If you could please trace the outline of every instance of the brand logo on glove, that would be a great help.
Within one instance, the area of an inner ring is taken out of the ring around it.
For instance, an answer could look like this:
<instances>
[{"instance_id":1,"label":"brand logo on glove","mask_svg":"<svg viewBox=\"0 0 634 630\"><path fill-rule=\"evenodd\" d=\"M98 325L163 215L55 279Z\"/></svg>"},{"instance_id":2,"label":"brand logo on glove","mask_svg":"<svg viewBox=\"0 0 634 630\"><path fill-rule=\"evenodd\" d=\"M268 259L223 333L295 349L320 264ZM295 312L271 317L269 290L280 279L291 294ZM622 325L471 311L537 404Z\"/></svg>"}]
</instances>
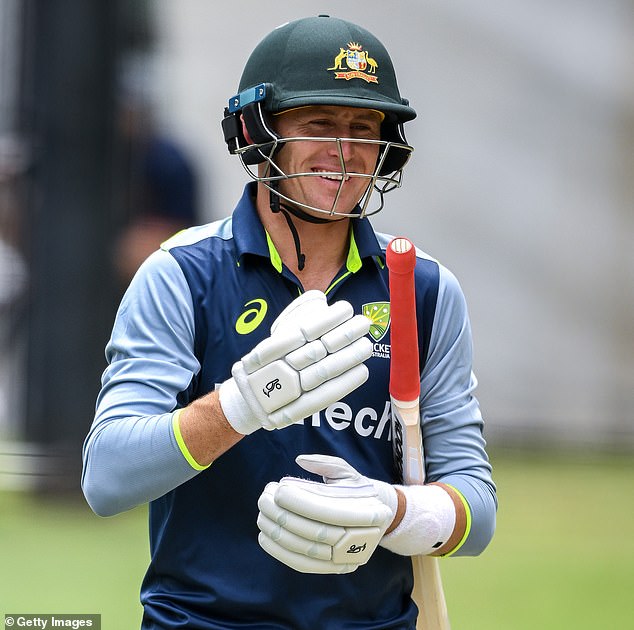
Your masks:
<instances>
[{"instance_id":1,"label":"brand logo on glove","mask_svg":"<svg viewBox=\"0 0 634 630\"><path fill-rule=\"evenodd\" d=\"M349 549L348 549L346 553L353 554L355 554L363 552L366 548L366 543L362 544L364 545L351 545Z\"/></svg>"},{"instance_id":2,"label":"brand logo on glove","mask_svg":"<svg viewBox=\"0 0 634 630\"><path fill-rule=\"evenodd\" d=\"M278 378L268 381L262 391L269 398L274 389L282 389L282 386Z\"/></svg>"}]
</instances>

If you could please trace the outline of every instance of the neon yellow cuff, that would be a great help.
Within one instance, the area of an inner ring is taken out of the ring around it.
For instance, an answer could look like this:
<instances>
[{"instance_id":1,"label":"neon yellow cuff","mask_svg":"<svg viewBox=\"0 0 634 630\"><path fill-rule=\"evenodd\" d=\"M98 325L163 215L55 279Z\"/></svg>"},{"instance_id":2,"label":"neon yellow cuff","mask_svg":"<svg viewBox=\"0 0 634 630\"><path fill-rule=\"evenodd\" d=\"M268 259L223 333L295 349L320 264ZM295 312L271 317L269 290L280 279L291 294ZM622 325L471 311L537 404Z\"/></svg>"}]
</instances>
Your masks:
<instances>
[{"instance_id":1,"label":"neon yellow cuff","mask_svg":"<svg viewBox=\"0 0 634 630\"><path fill-rule=\"evenodd\" d=\"M464 506L466 518L466 525L464 535L454 549L443 555L440 557L448 557L456 553L464 544L469 536L472 524L472 517L470 507L467 501L461 492L451 485L447 484L456 492Z\"/></svg>"},{"instance_id":2,"label":"neon yellow cuff","mask_svg":"<svg viewBox=\"0 0 634 630\"><path fill-rule=\"evenodd\" d=\"M198 471L202 471L208 468L211 464L204 466L198 464L190 452L186 445L180 430L180 415L183 409L179 409L173 414L172 423L172 427L176 441L182 454L191 467Z\"/></svg>"}]
</instances>

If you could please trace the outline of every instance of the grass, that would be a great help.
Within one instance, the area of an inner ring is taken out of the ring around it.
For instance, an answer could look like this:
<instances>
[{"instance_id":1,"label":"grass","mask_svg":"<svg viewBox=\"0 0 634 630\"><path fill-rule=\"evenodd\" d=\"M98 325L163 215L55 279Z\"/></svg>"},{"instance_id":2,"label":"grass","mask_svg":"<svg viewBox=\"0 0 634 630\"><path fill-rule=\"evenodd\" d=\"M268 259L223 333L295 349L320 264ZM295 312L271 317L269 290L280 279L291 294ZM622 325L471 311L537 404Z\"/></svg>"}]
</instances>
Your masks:
<instances>
[{"instance_id":1,"label":"grass","mask_svg":"<svg viewBox=\"0 0 634 630\"><path fill-rule=\"evenodd\" d=\"M634 589L634 539L631 532L634 521L634 459L625 457L601 458L494 453L493 462L500 503L496 536L487 551L479 558L450 558L440 562L453 630L618 629L631 627L634 610L630 595ZM148 559L145 507L106 520L94 516L81 501L52 501L15 493L0 493L0 619L7 613L101 613L103 630L122 630L138 628L141 614L137 593Z\"/></svg>"},{"instance_id":2,"label":"grass","mask_svg":"<svg viewBox=\"0 0 634 630\"><path fill-rule=\"evenodd\" d=\"M148 508L142 507L109 519L97 518L80 499L63 502L39 499L25 494L1 493L0 499L0 621L8 613L31 613L102 614L102 630L125 630L129 628L139 628L142 610L138 600L139 588L149 556L146 527Z\"/></svg>"},{"instance_id":3,"label":"grass","mask_svg":"<svg viewBox=\"0 0 634 630\"><path fill-rule=\"evenodd\" d=\"M495 538L484 554L477 558L452 558L441 563L453 629L492 629L533 630L537 629L612 630L631 627L634 610L631 597L634 586L634 541L632 537L634 476L634 458L550 457L493 457L494 473L498 485L499 511Z\"/></svg>"}]
</instances>

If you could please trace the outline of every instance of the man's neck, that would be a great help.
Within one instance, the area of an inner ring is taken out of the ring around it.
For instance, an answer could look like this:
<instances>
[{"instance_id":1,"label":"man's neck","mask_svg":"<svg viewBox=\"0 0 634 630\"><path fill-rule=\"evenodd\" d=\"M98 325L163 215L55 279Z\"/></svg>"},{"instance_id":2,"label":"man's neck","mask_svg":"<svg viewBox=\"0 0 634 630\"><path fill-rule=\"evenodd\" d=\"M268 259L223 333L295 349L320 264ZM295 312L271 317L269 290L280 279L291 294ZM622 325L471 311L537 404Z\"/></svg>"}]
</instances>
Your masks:
<instances>
[{"instance_id":1,"label":"man's neck","mask_svg":"<svg viewBox=\"0 0 634 630\"><path fill-rule=\"evenodd\" d=\"M282 212L275 213L270 210L267 190L265 203L259 196L257 207L260 218L284 264L297 276L305 290L313 289L326 290L345 262L348 254L350 221L346 219L324 223L312 223L290 215L299 239L301 253L305 256L303 269L299 271L298 254L291 230Z\"/></svg>"}]
</instances>

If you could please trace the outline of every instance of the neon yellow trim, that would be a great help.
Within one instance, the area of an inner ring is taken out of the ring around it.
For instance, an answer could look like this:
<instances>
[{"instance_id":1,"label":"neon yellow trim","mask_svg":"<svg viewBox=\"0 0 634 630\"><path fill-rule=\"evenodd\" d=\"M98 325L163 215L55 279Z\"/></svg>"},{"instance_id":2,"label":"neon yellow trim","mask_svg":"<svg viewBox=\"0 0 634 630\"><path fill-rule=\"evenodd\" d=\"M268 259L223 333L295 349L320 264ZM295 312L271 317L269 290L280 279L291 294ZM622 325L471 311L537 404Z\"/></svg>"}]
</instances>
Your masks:
<instances>
[{"instance_id":1,"label":"neon yellow trim","mask_svg":"<svg viewBox=\"0 0 634 630\"><path fill-rule=\"evenodd\" d=\"M465 532L462 538L454 549L443 555L440 557L448 557L452 555L458 551L464 544L469 536L472 524L472 517L470 507L467 501L461 492L451 485L447 484L457 493L459 497L462 502L465 509L466 519L466 523Z\"/></svg>"},{"instance_id":2,"label":"neon yellow trim","mask_svg":"<svg viewBox=\"0 0 634 630\"><path fill-rule=\"evenodd\" d=\"M159 248L165 251L169 251L173 243L178 241L178 237L186 231L186 228L185 228L178 231L174 234L161 243L160 242Z\"/></svg>"},{"instance_id":3,"label":"neon yellow trim","mask_svg":"<svg viewBox=\"0 0 634 630\"><path fill-rule=\"evenodd\" d=\"M269 251L270 260L273 267L281 274L283 267L282 259L276 249L274 244L269 234L265 231L266 235L267 243Z\"/></svg>"},{"instance_id":4,"label":"neon yellow trim","mask_svg":"<svg viewBox=\"0 0 634 630\"><path fill-rule=\"evenodd\" d=\"M354 237L354 233L351 227L350 232L350 244L346 262L347 272L343 274L326 289L325 293L326 295L339 283L351 274L359 271L362 267L362 261Z\"/></svg>"},{"instance_id":5,"label":"neon yellow trim","mask_svg":"<svg viewBox=\"0 0 634 630\"><path fill-rule=\"evenodd\" d=\"M354 236L354 233L351 227L350 232L350 244L346 264L347 269L351 272L354 273L358 272L362 266L362 262Z\"/></svg>"},{"instance_id":6,"label":"neon yellow trim","mask_svg":"<svg viewBox=\"0 0 634 630\"><path fill-rule=\"evenodd\" d=\"M180 430L180 424L179 422L182 409L179 409L173 414L172 423L173 432L178 445L181 452L191 467L198 471L206 470L211 464L204 466L202 466L194 459L186 445Z\"/></svg>"},{"instance_id":7,"label":"neon yellow trim","mask_svg":"<svg viewBox=\"0 0 634 630\"><path fill-rule=\"evenodd\" d=\"M352 273L358 272L362 267L362 262L354 236L354 233L351 226L350 231L350 243L346 263L347 272L340 277L326 289L325 294L327 294L340 282ZM269 234L265 231L271 264L280 273L282 273L283 267L282 260Z\"/></svg>"},{"instance_id":8,"label":"neon yellow trim","mask_svg":"<svg viewBox=\"0 0 634 630\"><path fill-rule=\"evenodd\" d=\"M344 274L340 277L327 288L325 292L326 295L340 282L348 276L353 272L348 271L348 272Z\"/></svg>"}]
</instances>

